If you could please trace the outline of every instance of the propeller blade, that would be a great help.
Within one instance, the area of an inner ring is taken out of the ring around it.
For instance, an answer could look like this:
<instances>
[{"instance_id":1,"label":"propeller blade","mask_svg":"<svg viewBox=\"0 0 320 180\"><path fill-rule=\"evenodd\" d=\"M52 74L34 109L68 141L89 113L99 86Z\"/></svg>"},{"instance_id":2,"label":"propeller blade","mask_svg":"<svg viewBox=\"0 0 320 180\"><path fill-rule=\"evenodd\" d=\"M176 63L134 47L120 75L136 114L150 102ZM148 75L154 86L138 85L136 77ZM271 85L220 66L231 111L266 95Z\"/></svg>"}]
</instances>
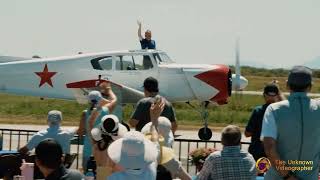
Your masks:
<instances>
[{"instance_id":1,"label":"propeller blade","mask_svg":"<svg viewBox=\"0 0 320 180\"><path fill-rule=\"evenodd\" d=\"M240 86L241 84L240 79L241 75L240 62L240 58L239 43L239 39L237 39L236 43L235 56L236 60L235 65L235 71L236 75L235 82L234 82L236 86L235 86L236 88L234 89L239 90L240 90Z\"/></svg>"}]
</instances>

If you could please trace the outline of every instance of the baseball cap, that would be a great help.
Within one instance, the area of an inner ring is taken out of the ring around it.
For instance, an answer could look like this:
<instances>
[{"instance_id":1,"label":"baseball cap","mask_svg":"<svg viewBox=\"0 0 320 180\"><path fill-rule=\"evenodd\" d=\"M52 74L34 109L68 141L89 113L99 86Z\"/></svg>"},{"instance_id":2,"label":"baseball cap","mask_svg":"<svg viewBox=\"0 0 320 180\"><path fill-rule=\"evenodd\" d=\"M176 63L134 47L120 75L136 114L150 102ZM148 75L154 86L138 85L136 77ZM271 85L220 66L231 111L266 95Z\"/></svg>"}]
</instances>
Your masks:
<instances>
[{"instance_id":1,"label":"baseball cap","mask_svg":"<svg viewBox=\"0 0 320 180\"><path fill-rule=\"evenodd\" d=\"M88 98L90 102L94 101L98 103L102 98L102 96L100 92L98 91L92 91L88 94Z\"/></svg>"},{"instance_id":2,"label":"baseball cap","mask_svg":"<svg viewBox=\"0 0 320 180\"><path fill-rule=\"evenodd\" d=\"M158 82L157 79L156 79L152 77L149 77L145 79L143 85L143 86L147 91L152 92L159 92L158 86Z\"/></svg>"},{"instance_id":3,"label":"baseball cap","mask_svg":"<svg viewBox=\"0 0 320 180\"><path fill-rule=\"evenodd\" d=\"M270 96L275 96L279 94L279 90L278 86L274 83L269 83L271 84L267 84L264 88L264 92L263 94Z\"/></svg>"},{"instance_id":4,"label":"baseball cap","mask_svg":"<svg viewBox=\"0 0 320 180\"><path fill-rule=\"evenodd\" d=\"M106 115L101 118L101 123L98 128L94 128L91 130L91 134L93 138L95 141L99 141L103 139L102 136L103 134L111 136L112 140L116 140L124 136L125 133L128 132L127 128L119 122L119 120L117 116L113 115Z\"/></svg>"},{"instance_id":5,"label":"baseball cap","mask_svg":"<svg viewBox=\"0 0 320 180\"><path fill-rule=\"evenodd\" d=\"M59 121L60 123L62 119L62 115L61 111L55 110L51 110L50 112L49 110L48 116L47 118L48 122L55 124L59 123Z\"/></svg>"},{"instance_id":6,"label":"baseball cap","mask_svg":"<svg viewBox=\"0 0 320 180\"><path fill-rule=\"evenodd\" d=\"M146 138L144 136L141 132L135 131L128 131L124 136L124 137L117 140L110 144L108 149L108 153L112 161L128 170L143 169L152 163L157 161L157 149L155 144Z\"/></svg>"},{"instance_id":7,"label":"baseball cap","mask_svg":"<svg viewBox=\"0 0 320 180\"><path fill-rule=\"evenodd\" d=\"M289 84L287 85L291 85L299 87L307 87L307 86L312 84L312 71L310 68L303 66L295 66L290 70L287 83Z\"/></svg>"}]
</instances>

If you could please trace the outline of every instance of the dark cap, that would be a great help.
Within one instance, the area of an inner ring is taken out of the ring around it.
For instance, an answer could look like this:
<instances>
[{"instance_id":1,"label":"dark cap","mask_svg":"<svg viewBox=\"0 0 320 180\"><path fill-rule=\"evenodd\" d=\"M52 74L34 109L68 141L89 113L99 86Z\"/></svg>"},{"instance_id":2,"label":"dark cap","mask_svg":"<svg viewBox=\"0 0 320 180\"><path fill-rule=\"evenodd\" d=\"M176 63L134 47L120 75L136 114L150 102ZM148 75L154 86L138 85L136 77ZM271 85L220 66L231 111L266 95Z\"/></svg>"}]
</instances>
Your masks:
<instances>
[{"instance_id":1,"label":"dark cap","mask_svg":"<svg viewBox=\"0 0 320 180\"><path fill-rule=\"evenodd\" d=\"M60 166L61 162L61 158L63 154L62 148L59 143L55 140L51 138L47 138L39 143L36 148L35 150L36 158L40 160L42 164L49 168L55 168Z\"/></svg>"},{"instance_id":2,"label":"dark cap","mask_svg":"<svg viewBox=\"0 0 320 180\"><path fill-rule=\"evenodd\" d=\"M158 82L157 79L156 79L152 77L149 77L145 79L144 82L143 86L145 89L146 90L150 92L159 92L158 86Z\"/></svg>"},{"instance_id":3,"label":"dark cap","mask_svg":"<svg viewBox=\"0 0 320 180\"><path fill-rule=\"evenodd\" d=\"M264 88L264 94L270 96L275 96L279 94L279 87L274 83L269 83L271 84L267 84Z\"/></svg>"},{"instance_id":4,"label":"dark cap","mask_svg":"<svg viewBox=\"0 0 320 180\"><path fill-rule=\"evenodd\" d=\"M287 84L288 82L288 85L299 87L306 87L312 84L312 71L310 68L303 66L295 66L290 70L289 74Z\"/></svg>"}]
</instances>

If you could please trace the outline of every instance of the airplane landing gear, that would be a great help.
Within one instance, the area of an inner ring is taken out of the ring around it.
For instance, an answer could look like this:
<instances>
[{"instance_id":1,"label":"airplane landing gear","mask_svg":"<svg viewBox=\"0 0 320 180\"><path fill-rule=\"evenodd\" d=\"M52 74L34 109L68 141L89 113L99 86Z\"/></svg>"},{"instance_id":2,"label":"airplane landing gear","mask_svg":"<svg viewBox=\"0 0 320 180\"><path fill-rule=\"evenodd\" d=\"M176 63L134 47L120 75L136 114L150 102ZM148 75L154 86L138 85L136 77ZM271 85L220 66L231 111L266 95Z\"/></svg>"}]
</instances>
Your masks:
<instances>
[{"instance_id":1,"label":"airplane landing gear","mask_svg":"<svg viewBox=\"0 0 320 180\"><path fill-rule=\"evenodd\" d=\"M198 137L202 140L210 140L212 136L212 132L210 128L208 126L208 109L209 101L204 101L206 102L201 103L201 115L204 121L204 127L199 130L198 133Z\"/></svg>"},{"instance_id":2,"label":"airplane landing gear","mask_svg":"<svg viewBox=\"0 0 320 180\"><path fill-rule=\"evenodd\" d=\"M212 131L211 130L208 126L208 109L209 101L206 101L201 103L201 111L196 110L200 113L200 114L204 122L204 127L200 129L199 128L198 135L199 139L202 140L206 141L211 139L212 135ZM194 108L189 102L186 103L190 105L190 106Z\"/></svg>"},{"instance_id":3,"label":"airplane landing gear","mask_svg":"<svg viewBox=\"0 0 320 180\"><path fill-rule=\"evenodd\" d=\"M198 134L198 138L199 136L200 140L206 140L204 141L210 140L212 136L212 132L210 128L206 127L202 127L204 128L199 129Z\"/></svg>"}]
</instances>

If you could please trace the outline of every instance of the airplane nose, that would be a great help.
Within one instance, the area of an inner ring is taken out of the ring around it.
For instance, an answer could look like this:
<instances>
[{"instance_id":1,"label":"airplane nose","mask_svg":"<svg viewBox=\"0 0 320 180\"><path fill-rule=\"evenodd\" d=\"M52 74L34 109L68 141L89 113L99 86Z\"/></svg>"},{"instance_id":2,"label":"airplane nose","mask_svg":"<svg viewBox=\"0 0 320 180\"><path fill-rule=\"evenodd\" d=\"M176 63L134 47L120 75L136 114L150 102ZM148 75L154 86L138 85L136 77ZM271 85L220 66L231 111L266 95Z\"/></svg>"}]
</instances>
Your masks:
<instances>
[{"instance_id":1,"label":"airplane nose","mask_svg":"<svg viewBox=\"0 0 320 180\"><path fill-rule=\"evenodd\" d=\"M228 66L222 65L214 65L214 68L211 70L203 72L194 76L196 78L209 85L209 86L217 91L218 92L209 99L208 100L216 102L219 104L226 104L228 98L231 94L231 71Z\"/></svg>"},{"instance_id":2,"label":"airplane nose","mask_svg":"<svg viewBox=\"0 0 320 180\"><path fill-rule=\"evenodd\" d=\"M248 81L245 77L241 76L240 79L240 87L242 90L246 88L248 84Z\"/></svg>"},{"instance_id":3,"label":"airplane nose","mask_svg":"<svg viewBox=\"0 0 320 180\"><path fill-rule=\"evenodd\" d=\"M246 88L248 84L248 80L244 77L242 76L241 75L239 79L237 79L236 74L232 74L232 89L235 90L242 90Z\"/></svg>"}]
</instances>

